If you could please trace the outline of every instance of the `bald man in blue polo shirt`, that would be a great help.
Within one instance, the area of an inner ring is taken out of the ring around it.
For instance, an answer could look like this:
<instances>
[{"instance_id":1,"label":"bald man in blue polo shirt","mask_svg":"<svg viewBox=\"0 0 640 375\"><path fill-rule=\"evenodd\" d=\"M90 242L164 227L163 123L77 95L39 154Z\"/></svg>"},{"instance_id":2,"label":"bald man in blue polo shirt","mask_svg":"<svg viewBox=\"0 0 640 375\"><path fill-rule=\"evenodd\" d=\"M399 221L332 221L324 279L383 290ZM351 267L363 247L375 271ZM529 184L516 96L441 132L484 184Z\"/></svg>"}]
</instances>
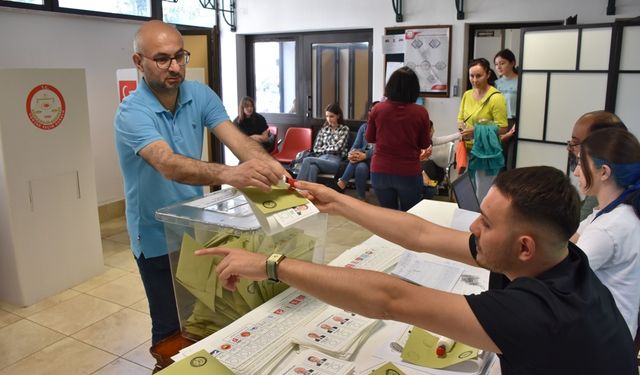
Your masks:
<instances>
[{"instance_id":1,"label":"bald man in blue polo shirt","mask_svg":"<svg viewBox=\"0 0 640 375\"><path fill-rule=\"evenodd\" d=\"M189 52L185 50L182 35L172 26L156 20L143 24L135 35L133 61L143 77L137 89L120 104L114 121L117 150L124 179L127 225L133 253L136 259L148 299L152 323L152 345L180 330L163 225L154 218L155 210L165 206L203 195L202 185L228 184L237 187L254 186L266 191L285 174L284 168L264 151L262 146L240 132L231 122L220 99L209 87L193 81L185 81L185 67L189 60ZM204 127L209 129L243 162L236 167L201 161Z\"/></svg>"}]
</instances>

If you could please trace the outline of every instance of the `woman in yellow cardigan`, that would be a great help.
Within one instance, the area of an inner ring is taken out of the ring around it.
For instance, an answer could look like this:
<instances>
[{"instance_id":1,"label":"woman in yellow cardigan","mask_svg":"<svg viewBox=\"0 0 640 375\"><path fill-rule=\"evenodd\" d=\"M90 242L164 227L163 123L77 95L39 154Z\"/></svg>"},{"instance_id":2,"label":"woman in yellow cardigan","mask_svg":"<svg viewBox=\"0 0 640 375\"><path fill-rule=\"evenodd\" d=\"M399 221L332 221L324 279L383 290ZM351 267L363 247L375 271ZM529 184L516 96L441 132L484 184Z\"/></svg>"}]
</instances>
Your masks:
<instances>
[{"instance_id":1,"label":"woman in yellow cardigan","mask_svg":"<svg viewBox=\"0 0 640 375\"><path fill-rule=\"evenodd\" d=\"M473 146L474 125L478 124L486 123L497 125L499 135L505 134L508 126L507 119L506 102L505 98L495 87L491 86L489 81L491 72L490 65L486 59L481 58L472 60L469 64L469 80L473 88L466 91L463 96L460 104L460 108L458 116L458 128L462 134L467 150L470 151ZM484 198L496 175L487 174L485 170L477 170L475 174L476 193L480 202Z\"/></svg>"}]
</instances>

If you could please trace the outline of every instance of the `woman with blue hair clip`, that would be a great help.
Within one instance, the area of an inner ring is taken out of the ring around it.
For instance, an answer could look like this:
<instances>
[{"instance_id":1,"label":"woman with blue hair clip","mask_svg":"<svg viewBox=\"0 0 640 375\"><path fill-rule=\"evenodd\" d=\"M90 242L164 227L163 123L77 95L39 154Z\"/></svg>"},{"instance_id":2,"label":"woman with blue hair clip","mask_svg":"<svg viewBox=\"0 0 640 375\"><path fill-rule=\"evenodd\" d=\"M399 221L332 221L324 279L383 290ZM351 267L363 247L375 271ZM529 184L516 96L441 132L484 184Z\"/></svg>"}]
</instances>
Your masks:
<instances>
[{"instance_id":1,"label":"woman with blue hair clip","mask_svg":"<svg viewBox=\"0 0 640 375\"><path fill-rule=\"evenodd\" d=\"M571 240L587 254L591 267L604 285L608 287L633 336L637 333L640 302L640 227L640 144L634 135L628 131L616 129L604 129L593 132L582 142L578 165L574 173L579 180L580 189L588 196L596 196L598 205L591 214L582 221L576 233Z\"/></svg>"}]
</instances>

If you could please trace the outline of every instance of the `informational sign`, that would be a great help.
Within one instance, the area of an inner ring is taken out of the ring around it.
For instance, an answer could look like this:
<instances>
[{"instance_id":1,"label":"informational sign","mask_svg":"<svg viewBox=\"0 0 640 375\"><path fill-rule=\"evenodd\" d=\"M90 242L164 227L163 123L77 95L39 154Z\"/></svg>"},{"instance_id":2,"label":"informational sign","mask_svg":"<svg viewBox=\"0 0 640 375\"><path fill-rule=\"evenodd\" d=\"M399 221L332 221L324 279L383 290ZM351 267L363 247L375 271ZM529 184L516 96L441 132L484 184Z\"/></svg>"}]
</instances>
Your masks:
<instances>
[{"instance_id":1,"label":"informational sign","mask_svg":"<svg viewBox=\"0 0 640 375\"><path fill-rule=\"evenodd\" d=\"M396 34L392 35L382 35L382 44L383 54L391 54L404 53L404 34Z\"/></svg>"},{"instance_id":2,"label":"informational sign","mask_svg":"<svg viewBox=\"0 0 640 375\"><path fill-rule=\"evenodd\" d=\"M405 41L404 60L404 64L414 70L420 80L420 92L448 92L449 62L449 28L426 28L424 29L409 29L405 31L404 37Z\"/></svg>"},{"instance_id":3,"label":"informational sign","mask_svg":"<svg viewBox=\"0 0 640 375\"><path fill-rule=\"evenodd\" d=\"M44 83L35 87L30 91L26 100L26 112L29 119L34 126L44 130L50 130L55 128L61 124L64 119L66 108L64 98L60 91L55 86Z\"/></svg>"}]
</instances>

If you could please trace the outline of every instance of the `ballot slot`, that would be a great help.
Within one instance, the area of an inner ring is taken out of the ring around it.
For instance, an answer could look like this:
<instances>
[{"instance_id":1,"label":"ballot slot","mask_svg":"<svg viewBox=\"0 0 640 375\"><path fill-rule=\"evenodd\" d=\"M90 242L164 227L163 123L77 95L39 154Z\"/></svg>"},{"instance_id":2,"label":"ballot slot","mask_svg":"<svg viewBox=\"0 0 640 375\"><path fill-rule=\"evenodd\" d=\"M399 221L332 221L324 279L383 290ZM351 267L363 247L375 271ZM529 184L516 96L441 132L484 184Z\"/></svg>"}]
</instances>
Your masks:
<instances>
[{"instance_id":1,"label":"ballot slot","mask_svg":"<svg viewBox=\"0 0 640 375\"><path fill-rule=\"evenodd\" d=\"M222 201L214 204L205 208L205 209L229 215L240 216L248 216L253 213L246 198L243 196L234 196L226 200Z\"/></svg>"}]
</instances>

